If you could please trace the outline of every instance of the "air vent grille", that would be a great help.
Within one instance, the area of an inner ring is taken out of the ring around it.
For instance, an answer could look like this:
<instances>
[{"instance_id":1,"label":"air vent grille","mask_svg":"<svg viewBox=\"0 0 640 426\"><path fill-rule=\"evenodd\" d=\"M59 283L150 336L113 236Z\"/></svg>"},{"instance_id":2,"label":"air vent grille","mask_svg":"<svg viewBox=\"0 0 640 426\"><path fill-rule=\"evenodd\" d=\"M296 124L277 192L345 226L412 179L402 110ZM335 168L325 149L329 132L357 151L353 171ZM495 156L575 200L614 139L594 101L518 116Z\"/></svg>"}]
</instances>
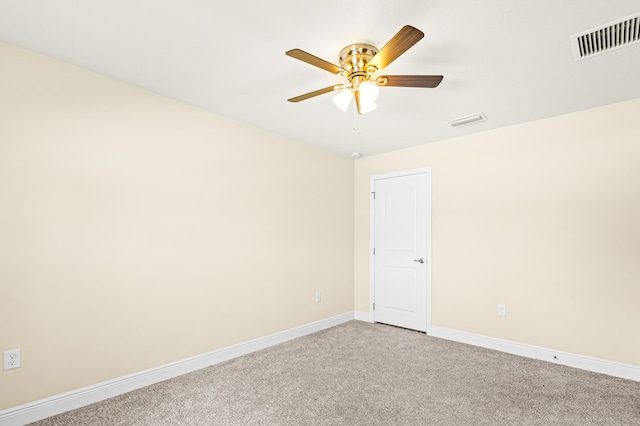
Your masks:
<instances>
[{"instance_id":1,"label":"air vent grille","mask_svg":"<svg viewBox=\"0 0 640 426\"><path fill-rule=\"evenodd\" d=\"M598 27L570 37L574 54L575 61L584 59L636 43L640 42L640 12L638 14L624 18L618 21Z\"/></svg>"},{"instance_id":2,"label":"air vent grille","mask_svg":"<svg viewBox=\"0 0 640 426\"><path fill-rule=\"evenodd\" d=\"M449 125L456 128L465 126L481 122L487 120L487 117L482 113L477 113L472 115L453 120L448 122Z\"/></svg>"}]
</instances>

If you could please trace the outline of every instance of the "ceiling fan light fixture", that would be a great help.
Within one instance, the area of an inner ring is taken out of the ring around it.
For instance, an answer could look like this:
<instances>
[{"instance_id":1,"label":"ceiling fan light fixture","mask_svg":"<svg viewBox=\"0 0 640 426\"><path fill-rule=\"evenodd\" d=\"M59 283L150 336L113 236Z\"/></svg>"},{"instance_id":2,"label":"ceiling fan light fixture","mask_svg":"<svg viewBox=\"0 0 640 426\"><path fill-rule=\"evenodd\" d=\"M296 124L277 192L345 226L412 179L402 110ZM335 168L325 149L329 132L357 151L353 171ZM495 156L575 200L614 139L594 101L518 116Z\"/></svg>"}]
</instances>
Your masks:
<instances>
[{"instance_id":1,"label":"ceiling fan light fixture","mask_svg":"<svg viewBox=\"0 0 640 426\"><path fill-rule=\"evenodd\" d=\"M351 90L347 89L343 89L336 95L332 98L337 107L341 109L344 112L346 112L353 97Z\"/></svg>"},{"instance_id":2,"label":"ceiling fan light fixture","mask_svg":"<svg viewBox=\"0 0 640 426\"><path fill-rule=\"evenodd\" d=\"M365 81L355 86L357 87L353 90L357 90L358 100L358 110L359 114L365 114L374 110L377 108L377 104L375 102L379 95L379 90L377 86L373 83L369 81Z\"/></svg>"},{"instance_id":3,"label":"ceiling fan light fixture","mask_svg":"<svg viewBox=\"0 0 640 426\"><path fill-rule=\"evenodd\" d=\"M368 81L366 81L359 85L361 103L362 102L367 103L372 103L376 101L379 95L379 89L377 85Z\"/></svg>"},{"instance_id":4,"label":"ceiling fan light fixture","mask_svg":"<svg viewBox=\"0 0 640 426\"><path fill-rule=\"evenodd\" d=\"M372 101L366 102L361 101L360 114L365 114L374 110L378 107L376 103Z\"/></svg>"},{"instance_id":5,"label":"ceiling fan light fixture","mask_svg":"<svg viewBox=\"0 0 640 426\"><path fill-rule=\"evenodd\" d=\"M362 43L358 43L346 46L339 54L339 66L299 49L292 49L286 52L286 55L347 79L347 84L330 86L288 99L289 102L297 102L327 93L337 91L343 91L333 98L333 102L345 113L354 97L358 114L363 114L378 108L375 102L378 96L378 86L436 88L444 77L440 75L395 75L377 76L378 73L424 37L424 33L416 28L406 24L379 50L373 45Z\"/></svg>"}]
</instances>

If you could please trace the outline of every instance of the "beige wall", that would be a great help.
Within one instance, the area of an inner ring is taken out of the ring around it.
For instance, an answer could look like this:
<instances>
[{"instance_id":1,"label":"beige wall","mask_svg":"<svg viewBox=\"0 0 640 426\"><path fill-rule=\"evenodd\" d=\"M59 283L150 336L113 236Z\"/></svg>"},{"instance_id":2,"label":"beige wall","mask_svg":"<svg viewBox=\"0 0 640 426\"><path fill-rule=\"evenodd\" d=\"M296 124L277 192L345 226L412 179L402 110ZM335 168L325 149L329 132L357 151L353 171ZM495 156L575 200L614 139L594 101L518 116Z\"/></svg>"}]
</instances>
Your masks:
<instances>
[{"instance_id":1,"label":"beige wall","mask_svg":"<svg viewBox=\"0 0 640 426\"><path fill-rule=\"evenodd\" d=\"M0 410L199 354L353 310L353 161L26 51L0 43L0 350L22 349L22 369L0 372ZM314 303L315 291L322 291L322 303Z\"/></svg>"},{"instance_id":2,"label":"beige wall","mask_svg":"<svg viewBox=\"0 0 640 426\"><path fill-rule=\"evenodd\" d=\"M432 251L433 325L476 334L640 366L640 124L640 99L596 109L462 137L357 160L355 169L355 310L369 312L369 182L372 175L428 166L432 167ZM496 315L498 303L507 304L507 317Z\"/></svg>"}]
</instances>

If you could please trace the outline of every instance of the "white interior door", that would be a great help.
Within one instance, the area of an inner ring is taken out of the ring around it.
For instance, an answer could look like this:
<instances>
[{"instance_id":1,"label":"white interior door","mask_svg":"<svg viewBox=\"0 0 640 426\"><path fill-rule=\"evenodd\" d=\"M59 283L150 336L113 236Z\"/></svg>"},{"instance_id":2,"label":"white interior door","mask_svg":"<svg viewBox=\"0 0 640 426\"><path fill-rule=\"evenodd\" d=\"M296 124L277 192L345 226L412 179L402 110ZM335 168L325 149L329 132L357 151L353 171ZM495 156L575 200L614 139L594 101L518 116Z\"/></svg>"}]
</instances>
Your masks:
<instances>
[{"instance_id":1,"label":"white interior door","mask_svg":"<svg viewBox=\"0 0 640 426\"><path fill-rule=\"evenodd\" d=\"M414 174L375 179L374 184L374 317L374 321L427 332L427 283L429 260L428 256L430 224L430 177L428 173Z\"/></svg>"}]
</instances>

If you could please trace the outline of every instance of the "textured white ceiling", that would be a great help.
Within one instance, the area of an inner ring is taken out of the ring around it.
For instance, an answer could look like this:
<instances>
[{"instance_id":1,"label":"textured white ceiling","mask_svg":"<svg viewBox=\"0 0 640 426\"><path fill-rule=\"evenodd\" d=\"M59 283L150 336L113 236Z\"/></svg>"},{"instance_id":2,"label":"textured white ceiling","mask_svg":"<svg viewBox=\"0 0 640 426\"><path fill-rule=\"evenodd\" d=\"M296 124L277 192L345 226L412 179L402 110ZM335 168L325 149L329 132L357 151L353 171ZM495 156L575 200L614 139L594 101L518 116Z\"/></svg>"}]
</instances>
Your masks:
<instances>
[{"instance_id":1,"label":"textured white ceiling","mask_svg":"<svg viewBox=\"0 0 640 426\"><path fill-rule=\"evenodd\" d=\"M288 0L227 2L199 0L0 0L0 39L78 65L200 107L275 132L346 155L357 150L365 156L640 97L640 44L575 63L568 36L640 12L639 0L547 0L529 1L505 0L423 0L313 1ZM298 47L335 64L342 47L359 41L381 47L406 23L425 31L426 37L385 69L385 74L444 74L444 80L437 89L382 87L377 110L362 116L338 110L328 94L295 104L286 99L343 81L337 76L284 55L287 50ZM449 127L447 121L482 111L488 118L486 122L458 129Z\"/></svg>"}]
</instances>

